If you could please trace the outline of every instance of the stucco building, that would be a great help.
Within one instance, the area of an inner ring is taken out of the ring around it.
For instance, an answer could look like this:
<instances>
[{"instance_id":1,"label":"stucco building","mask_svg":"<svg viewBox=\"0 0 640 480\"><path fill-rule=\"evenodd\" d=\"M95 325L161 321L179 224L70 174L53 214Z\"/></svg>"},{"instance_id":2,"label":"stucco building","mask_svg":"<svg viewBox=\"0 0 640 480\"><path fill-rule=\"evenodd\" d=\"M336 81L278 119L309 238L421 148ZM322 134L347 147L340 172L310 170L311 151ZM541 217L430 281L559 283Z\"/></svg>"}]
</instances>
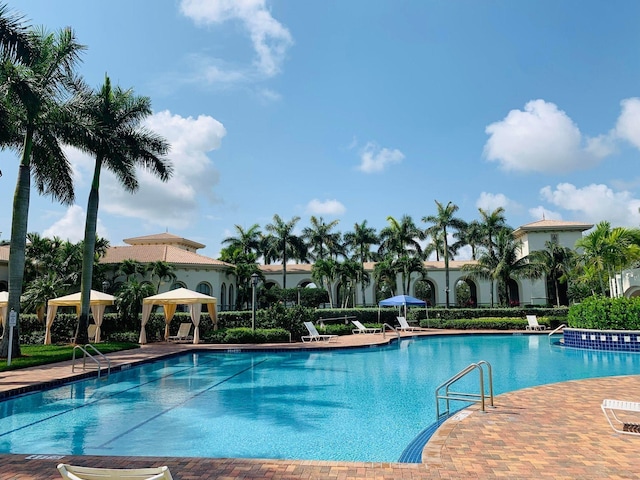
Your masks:
<instances>
[{"instance_id":1,"label":"stucco building","mask_svg":"<svg viewBox=\"0 0 640 480\"><path fill-rule=\"evenodd\" d=\"M161 292L177 287L183 287L217 297L219 310L231 309L235 305L237 286L230 264L202 255L197 252L206 245L169 233L158 234L124 239L126 245L110 247L101 262L113 266L111 277L110 290L114 290L125 278L115 276L117 265L129 258L145 264L161 260L175 266L176 282L166 282L159 287ZM518 227L514 232L514 236L522 245L521 255L526 256L532 251L544 249L547 240L572 248L584 232L594 226L586 223L551 220L542 220ZM457 305L455 284L462 281L468 285L471 296L478 305L489 305L492 297L490 281L470 277L462 268L468 261L451 260L449 269L450 281L450 305ZM547 284L546 279L534 280L521 279L510 282L511 298L522 304L544 305L555 301L553 288ZM427 272L426 278L422 279L416 274L412 274L410 292L397 291L415 296L416 281L425 281L430 288L430 305L444 305L446 296L444 261L425 261L424 265ZM287 264L286 286L302 288L313 284L310 264ZM365 289L364 303L360 286L356 285L352 290L356 305L374 305L377 286L373 278L374 263L367 263L364 268L370 274L372 281ZM281 264L261 265L265 278L265 286L283 285L283 273ZM8 246L1 246L0 251L0 290L6 289L8 277ZM342 289L338 281L331 285L334 298L338 299ZM494 290L494 298L497 303L498 296ZM640 280L636 291L640 294ZM398 287L402 283L398 277Z\"/></svg>"}]
</instances>

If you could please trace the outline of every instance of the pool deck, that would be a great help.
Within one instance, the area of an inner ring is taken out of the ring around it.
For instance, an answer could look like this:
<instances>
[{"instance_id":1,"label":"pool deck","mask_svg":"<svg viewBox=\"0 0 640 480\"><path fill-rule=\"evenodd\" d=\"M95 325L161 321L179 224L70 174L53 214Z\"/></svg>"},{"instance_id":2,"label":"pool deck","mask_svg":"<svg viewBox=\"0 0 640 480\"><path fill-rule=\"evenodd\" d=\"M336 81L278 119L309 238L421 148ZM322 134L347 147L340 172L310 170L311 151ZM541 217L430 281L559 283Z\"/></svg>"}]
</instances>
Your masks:
<instances>
[{"instance_id":1,"label":"pool deck","mask_svg":"<svg viewBox=\"0 0 640 480\"><path fill-rule=\"evenodd\" d=\"M640 375L572 381L524 389L500 395L495 398L495 407L483 412L476 406L469 407L445 422L432 437L423 450L423 464L286 460L181 458L81 456L51 456L22 454L0 455L0 480L59 479L56 466L60 462L80 465L115 468L132 468L148 466L168 465L175 480L213 479L226 480L238 479L271 480L314 479L325 480L374 479L475 479L498 478L521 479L619 479L640 478L640 436L616 434L609 426L600 408L603 399L608 398L640 402ZM35 388L43 383L56 383L73 378L69 361L54 365L0 373L0 395ZM139 349L108 354L113 366L138 363L192 349L226 350L231 348L266 349L267 345L201 345L157 343L143 346ZM335 342L315 342L270 346L277 349L340 348L387 343L394 335L361 335L340 336ZM402 333L403 337L414 335L492 333L432 330L426 332ZM424 427L428 427L429 419L424 419Z\"/></svg>"}]
</instances>

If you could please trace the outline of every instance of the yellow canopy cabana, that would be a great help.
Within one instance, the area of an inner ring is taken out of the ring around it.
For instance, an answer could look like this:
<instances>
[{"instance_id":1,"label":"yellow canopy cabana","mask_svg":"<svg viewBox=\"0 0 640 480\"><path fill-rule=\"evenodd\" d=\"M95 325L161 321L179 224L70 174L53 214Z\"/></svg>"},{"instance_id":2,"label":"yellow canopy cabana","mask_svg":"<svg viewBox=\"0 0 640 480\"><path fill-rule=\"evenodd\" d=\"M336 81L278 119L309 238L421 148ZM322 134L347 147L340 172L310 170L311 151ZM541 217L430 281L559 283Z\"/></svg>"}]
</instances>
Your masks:
<instances>
[{"instance_id":1,"label":"yellow canopy cabana","mask_svg":"<svg viewBox=\"0 0 640 480\"><path fill-rule=\"evenodd\" d=\"M0 320L3 330L3 336L6 328L7 313L8 309L8 292L4 291L0 293Z\"/></svg>"},{"instance_id":2,"label":"yellow canopy cabana","mask_svg":"<svg viewBox=\"0 0 640 480\"><path fill-rule=\"evenodd\" d=\"M165 318L165 341L169 336L169 325L174 315L178 305L188 305L192 322L195 326L193 340L194 345L199 343L199 328L201 309L202 304L206 304L208 312L214 324L214 329L217 325L216 298L184 288L180 288L155 295L143 299L142 314L142 322L139 340L139 344L146 344L147 342L145 327L149 319L153 306L162 304Z\"/></svg>"},{"instance_id":3,"label":"yellow canopy cabana","mask_svg":"<svg viewBox=\"0 0 640 480\"><path fill-rule=\"evenodd\" d=\"M46 328L44 344L51 344L51 335L50 330L57 311L58 307L63 306L69 306L76 307L77 316L81 314L81 292L76 293L53 299L48 300L47 305ZM115 300L114 296L102 292L91 290L90 301L91 312L97 327L95 342L100 342L101 327L105 309L107 305L113 305Z\"/></svg>"}]
</instances>

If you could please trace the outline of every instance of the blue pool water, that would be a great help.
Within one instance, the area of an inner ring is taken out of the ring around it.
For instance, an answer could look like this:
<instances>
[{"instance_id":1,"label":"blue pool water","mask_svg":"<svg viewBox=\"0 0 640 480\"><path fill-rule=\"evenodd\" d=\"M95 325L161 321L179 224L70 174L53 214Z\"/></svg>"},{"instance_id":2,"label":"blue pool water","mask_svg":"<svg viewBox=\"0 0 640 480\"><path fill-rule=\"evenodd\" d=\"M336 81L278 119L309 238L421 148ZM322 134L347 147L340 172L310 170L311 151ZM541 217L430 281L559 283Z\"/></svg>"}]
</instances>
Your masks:
<instances>
[{"instance_id":1,"label":"blue pool water","mask_svg":"<svg viewBox=\"0 0 640 480\"><path fill-rule=\"evenodd\" d=\"M397 461L406 446L426 427L435 421L435 387L471 363L484 359L492 364L495 394L536 385L582 378L640 373L640 355L570 349L550 345L546 335L467 335L404 339L389 346L337 351L257 353L193 353L114 373L106 380L90 379L0 402L0 453L271 458L364 461ZM477 392L477 375L473 375L455 390ZM465 405L453 403L453 409Z\"/></svg>"}]
</instances>

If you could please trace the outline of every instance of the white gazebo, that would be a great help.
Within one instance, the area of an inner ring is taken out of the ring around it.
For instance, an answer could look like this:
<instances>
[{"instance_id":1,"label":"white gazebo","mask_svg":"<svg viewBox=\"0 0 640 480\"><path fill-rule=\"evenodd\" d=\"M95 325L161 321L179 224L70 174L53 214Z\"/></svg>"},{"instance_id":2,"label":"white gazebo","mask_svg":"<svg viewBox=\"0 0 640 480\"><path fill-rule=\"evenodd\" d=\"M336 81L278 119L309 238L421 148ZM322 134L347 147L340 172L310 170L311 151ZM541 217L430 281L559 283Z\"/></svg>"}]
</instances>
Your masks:
<instances>
[{"instance_id":1,"label":"white gazebo","mask_svg":"<svg viewBox=\"0 0 640 480\"><path fill-rule=\"evenodd\" d=\"M7 315L8 311L8 291L4 291L0 293L0 321L2 326L3 336L6 328Z\"/></svg>"},{"instance_id":2,"label":"white gazebo","mask_svg":"<svg viewBox=\"0 0 640 480\"><path fill-rule=\"evenodd\" d=\"M51 344L51 334L50 330L58 308L62 306L71 306L76 308L77 315L81 314L81 292L76 293L53 299L48 300L47 305L46 324L46 328L44 344ZM100 343L101 327L105 309L107 305L113 305L115 300L114 296L102 292L91 290L90 301L91 312L96 325L96 335L95 342Z\"/></svg>"},{"instance_id":3,"label":"white gazebo","mask_svg":"<svg viewBox=\"0 0 640 480\"><path fill-rule=\"evenodd\" d=\"M215 326L217 323L217 316L216 309L217 299L207 295L184 288L180 288L155 295L143 299L142 314L142 322L139 343L143 345L147 343L146 331L145 327L149 319L153 307L157 305L163 305L165 321L165 332L164 337L166 341L169 336L169 325L176 311L178 305L188 305L191 318L194 327L193 343L198 344L200 339L199 328L200 319L202 304L206 304L208 312Z\"/></svg>"}]
</instances>

